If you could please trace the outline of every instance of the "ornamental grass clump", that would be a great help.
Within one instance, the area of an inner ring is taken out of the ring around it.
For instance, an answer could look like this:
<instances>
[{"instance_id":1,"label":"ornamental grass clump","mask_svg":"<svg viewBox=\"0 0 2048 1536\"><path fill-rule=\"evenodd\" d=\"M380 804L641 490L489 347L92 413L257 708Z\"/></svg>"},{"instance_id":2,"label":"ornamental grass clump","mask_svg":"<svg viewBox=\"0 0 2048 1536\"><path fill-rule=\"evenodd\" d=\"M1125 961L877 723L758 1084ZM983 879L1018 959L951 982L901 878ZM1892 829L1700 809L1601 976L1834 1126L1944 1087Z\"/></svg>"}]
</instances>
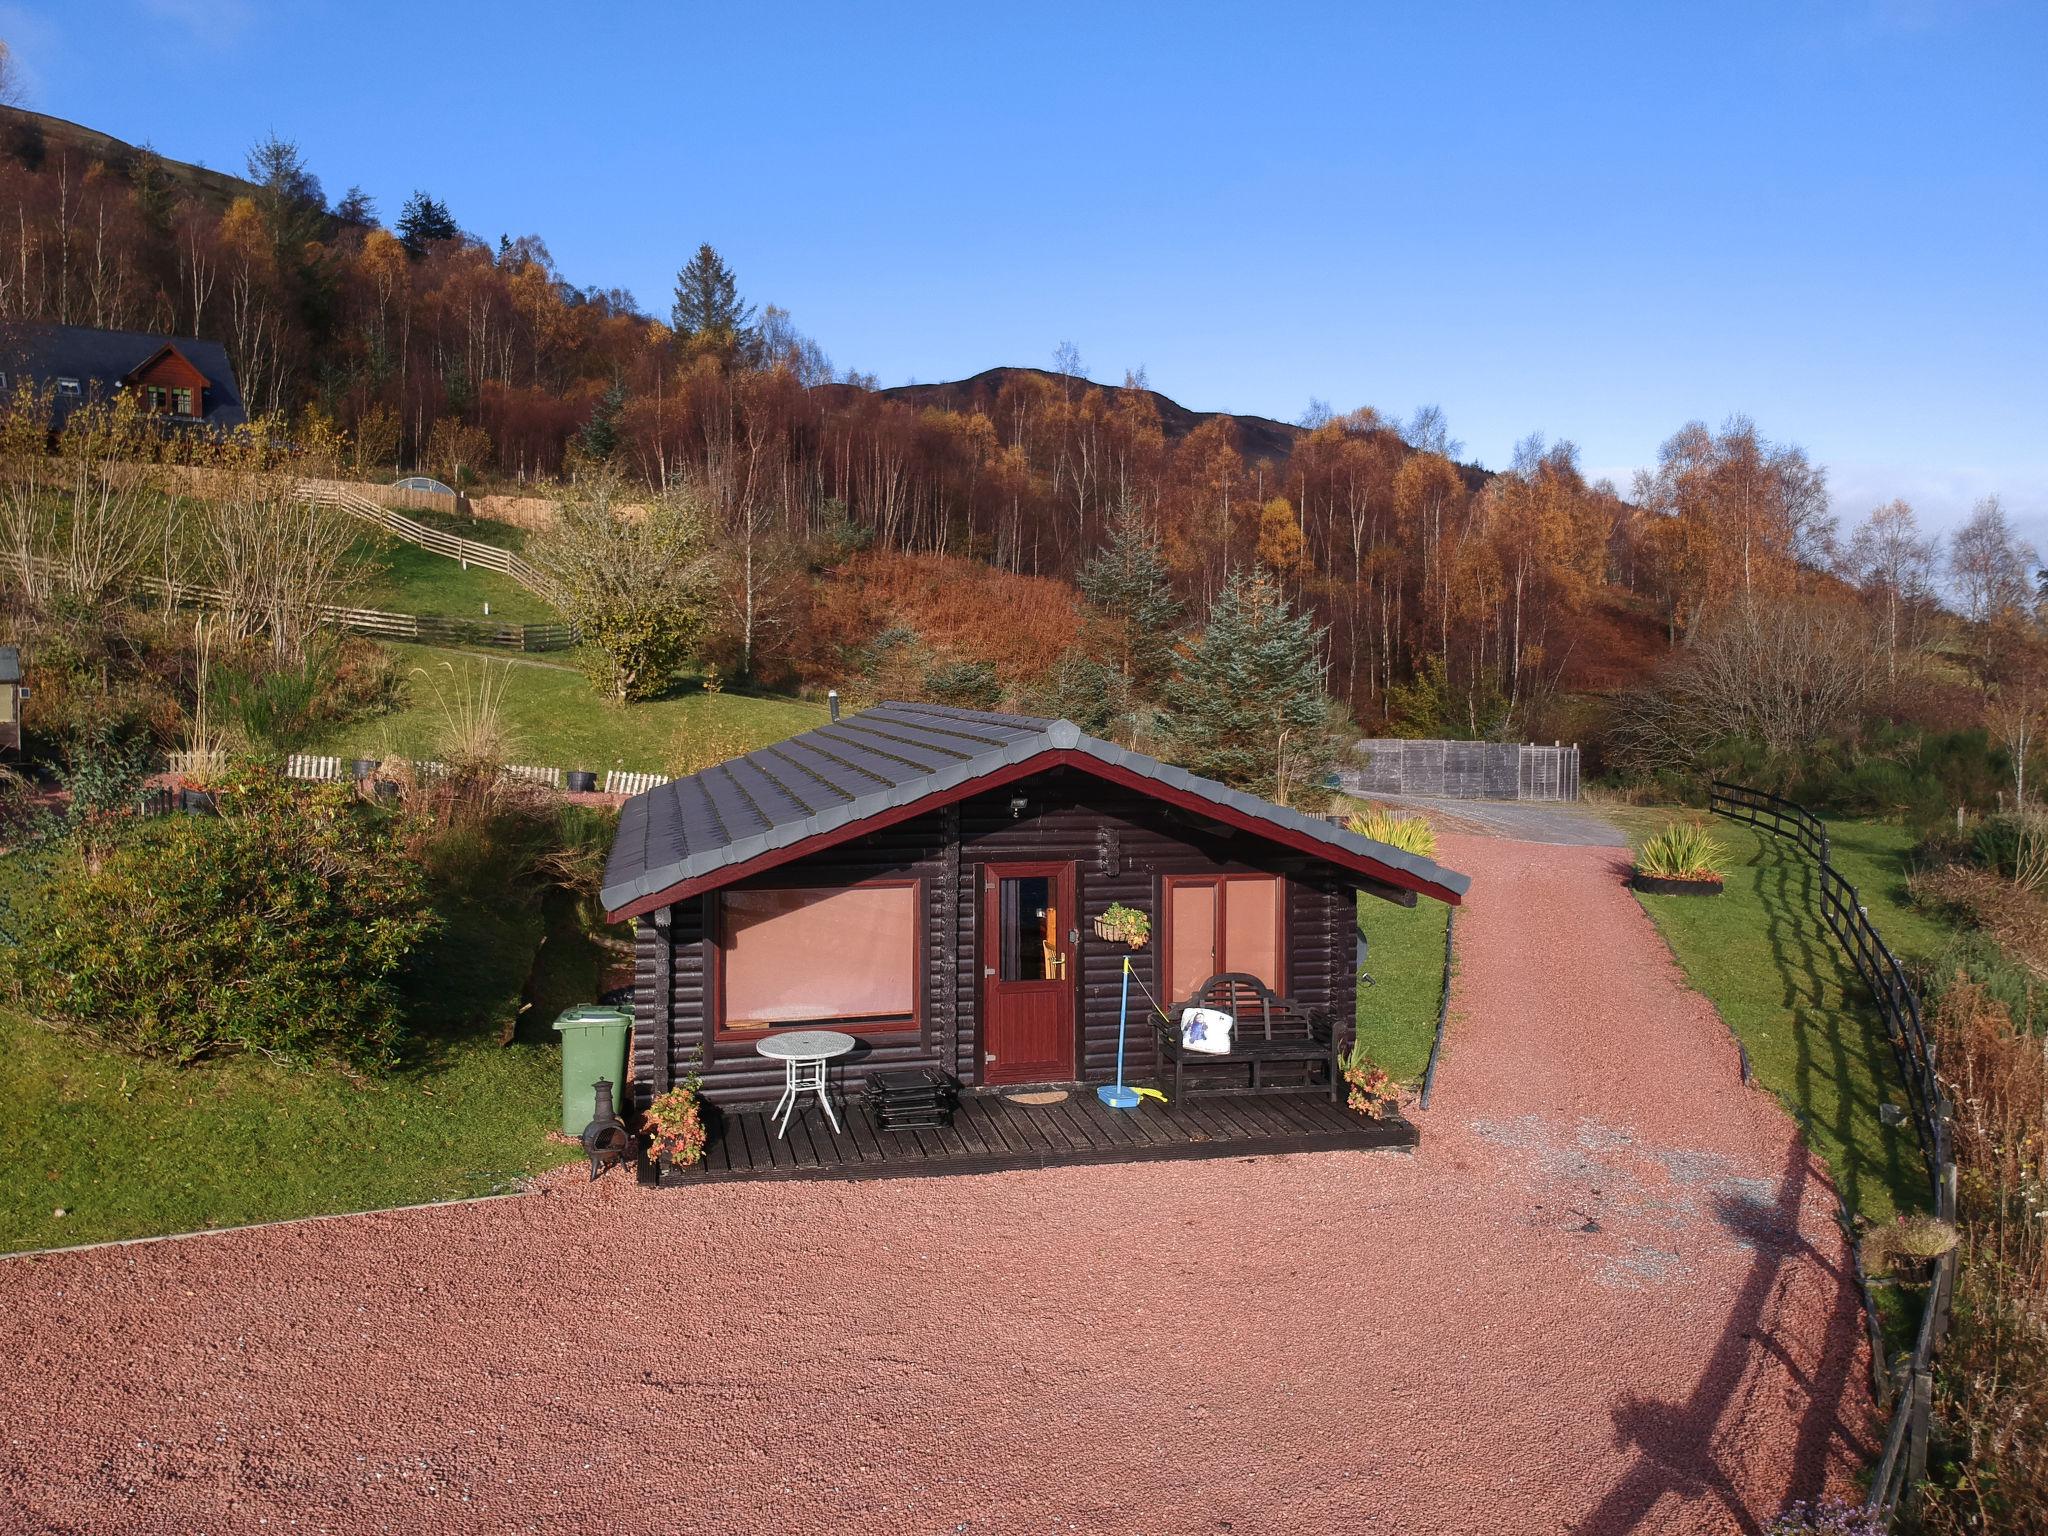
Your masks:
<instances>
[{"instance_id":1,"label":"ornamental grass clump","mask_svg":"<svg viewBox=\"0 0 2048 1536\"><path fill-rule=\"evenodd\" d=\"M1436 854L1437 845L1434 827L1422 816L1398 816L1383 805L1371 804L1364 810L1348 817L1344 825L1348 831L1403 851L1427 857Z\"/></svg>"},{"instance_id":2,"label":"ornamental grass clump","mask_svg":"<svg viewBox=\"0 0 2048 1536\"><path fill-rule=\"evenodd\" d=\"M1642 875L1662 879L1721 883L1727 858L1724 851L1700 822L1671 823L1644 843L1637 856L1637 872Z\"/></svg>"},{"instance_id":3,"label":"ornamental grass clump","mask_svg":"<svg viewBox=\"0 0 2048 1536\"><path fill-rule=\"evenodd\" d=\"M1953 1224L1929 1215L1915 1214L1900 1216L1896 1222L1872 1227L1861 1239L1860 1248L1866 1269L1874 1273L1891 1274L1909 1274L1917 1272L1927 1263L1949 1252L1957 1246L1960 1234Z\"/></svg>"}]
</instances>

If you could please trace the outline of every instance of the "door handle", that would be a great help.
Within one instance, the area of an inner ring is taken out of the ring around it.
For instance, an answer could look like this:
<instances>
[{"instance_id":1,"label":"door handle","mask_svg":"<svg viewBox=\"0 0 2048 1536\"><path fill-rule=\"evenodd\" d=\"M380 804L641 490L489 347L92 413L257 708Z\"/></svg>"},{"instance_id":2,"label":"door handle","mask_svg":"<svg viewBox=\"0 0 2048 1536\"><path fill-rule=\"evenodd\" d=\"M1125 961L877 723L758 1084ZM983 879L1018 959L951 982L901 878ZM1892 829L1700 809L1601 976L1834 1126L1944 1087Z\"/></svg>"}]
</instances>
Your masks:
<instances>
[{"instance_id":1,"label":"door handle","mask_svg":"<svg viewBox=\"0 0 2048 1536\"><path fill-rule=\"evenodd\" d=\"M992 979L997 975L996 967L984 965L984 975L985 979Z\"/></svg>"}]
</instances>

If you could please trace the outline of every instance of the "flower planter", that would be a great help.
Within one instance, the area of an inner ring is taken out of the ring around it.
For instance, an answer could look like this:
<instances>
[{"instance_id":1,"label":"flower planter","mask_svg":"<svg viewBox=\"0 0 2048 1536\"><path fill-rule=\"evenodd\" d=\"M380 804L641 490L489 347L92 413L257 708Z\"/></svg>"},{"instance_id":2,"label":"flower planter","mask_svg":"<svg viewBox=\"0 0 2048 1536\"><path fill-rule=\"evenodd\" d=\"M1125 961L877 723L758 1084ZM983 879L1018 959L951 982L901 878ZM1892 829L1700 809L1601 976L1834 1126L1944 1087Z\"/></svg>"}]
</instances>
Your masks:
<instances>
[{"instance_id":1,"label":"flower planter","mask_svg":"<svg viewBox=\"0 0 2048 1536\"><path fill-rule=\"evenodd\" d=\"M568 791L581 793L594 792L597 788L597 776L593 771L573 770L566 774L566 786Z\"/></svg>"},{"instance_id":2,"label":"flower planter","mask_svg":"<svg viewBox=\"0 0 2048 1536\"><path fill-rule=\"evenodd\" d=\"M1723 882L1717 878L1696 879L1654 876L1638 872L1633 875L1632 884L1637 891L1649 894L1691 896L1717 896L1724 890Z\"/></svg>"},{"instance_id":3,"label":"flower planter","mask_svg":"<svg viewBox=\"0 0 2048 1536\"><path fill-rule=\"evenodd\" d=\"M1096 936L1104 941L1124 943L1135 949L1141 948L1148 942L1149 934L1134 935L1125 927L1098 916L1093 925Z\"/></svg>"},{"instance_id":4,"label":"flower planter","mask_svg":"<svg viewBox=\"0 0 2048 1536\"><path fill-rule=\"evenodd\" d=\"M213 791L186 788L179 791L178 806L183 813L191 815L218 815L217 797Z\"/></svg>"},{"instance_id":5,"label":"flower planter","mask_svg":"<svg viewBox=\"0 0 2048 1536\"><path fill-rule=\"evenodd\" d=\"M366 759L357 759L351 761L351 778L356 781L372 779L378 766L378 760Z\"/></svg>"}]
</instances>

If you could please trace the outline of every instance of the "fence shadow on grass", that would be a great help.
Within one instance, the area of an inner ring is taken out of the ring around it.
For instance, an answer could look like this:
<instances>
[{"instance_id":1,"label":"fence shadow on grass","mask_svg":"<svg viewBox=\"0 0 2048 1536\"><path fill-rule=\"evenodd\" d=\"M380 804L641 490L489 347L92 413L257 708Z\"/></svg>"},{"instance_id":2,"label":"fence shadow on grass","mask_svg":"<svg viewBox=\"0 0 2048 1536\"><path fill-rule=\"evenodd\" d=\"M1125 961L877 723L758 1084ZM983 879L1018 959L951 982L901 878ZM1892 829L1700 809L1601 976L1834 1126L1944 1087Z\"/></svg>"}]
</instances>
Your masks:
<instances>
[{"instance_id":1,"label":"fence shadow on grass","mask_svg":"<svg viewBox=\"0 0 2048 1536\"><path fill-rule=\"evenodd\" d=\"M1782 988L1782 1004L1791 1023L1792 1085L1786 1106L1811 1136L1817 1129L1828 1137L1837 1185L1851 1210L1865 1209L1873 1180L1895 1201L1912 1198L1920 1174L1901 1154L1899 1137L1880 1133L1884 1088L1892 1073L1889 1050L1880 1028L1863 1005L1861 984L1818 916L1820 895L1817 868L1798 848L1762 835L1753 861L1766 941ZM1870 1147L1882 1147L1881 1157L1873 1159Z\"/></svg>"}]
</instances>

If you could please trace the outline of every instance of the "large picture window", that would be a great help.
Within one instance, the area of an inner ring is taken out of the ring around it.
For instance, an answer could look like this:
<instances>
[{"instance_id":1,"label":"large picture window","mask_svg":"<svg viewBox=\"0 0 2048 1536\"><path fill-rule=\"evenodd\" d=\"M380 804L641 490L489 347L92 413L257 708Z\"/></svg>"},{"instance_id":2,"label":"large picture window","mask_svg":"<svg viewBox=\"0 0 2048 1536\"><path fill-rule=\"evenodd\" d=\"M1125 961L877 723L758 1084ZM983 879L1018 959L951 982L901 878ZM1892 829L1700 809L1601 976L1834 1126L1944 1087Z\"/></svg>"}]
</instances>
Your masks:
<instances>
[{"instance_id":1,"label":"large picture window","mask_svg":"<svg viewBox=\"0 0 2048 1536\"><path fill-rule=\"evenodd\" d=\"M1184 1001L1209 977L1227 971L1250 973L1277 991L1283 991L1281 902L1284 882L1273 876L1172 876L1165 881L1165 932L1162 940L1172 1001Z\"/></svg>"},{"instance_id":2,"label":"large picture window","mask_svg":"<svg viewBox=\"0 0 2048 1536\"><path fill-rule=\"evenodd\" d=\"M751 1034L782 1026L828 1024L856 1028L905 1028L916 1026L919 956L918 885L914 880L831 888L730 889L719 895L720 1030Z\"/></svg>"}]
</instances>

